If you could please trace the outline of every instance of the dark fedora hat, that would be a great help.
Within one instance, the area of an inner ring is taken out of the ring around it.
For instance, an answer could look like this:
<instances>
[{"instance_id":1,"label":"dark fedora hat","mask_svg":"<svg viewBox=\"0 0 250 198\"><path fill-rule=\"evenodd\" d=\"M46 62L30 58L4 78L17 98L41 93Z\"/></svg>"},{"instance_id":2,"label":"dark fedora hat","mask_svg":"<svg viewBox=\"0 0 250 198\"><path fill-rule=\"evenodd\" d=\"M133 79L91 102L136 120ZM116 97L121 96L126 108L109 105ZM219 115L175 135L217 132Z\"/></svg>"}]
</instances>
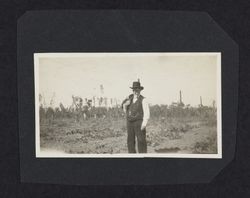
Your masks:
<instances>
[{"instance_id":1,"label":"dark fedora hat","mask_svg":"<svg viewBox=\"0 0 250 198\"><path fill-rule=\"evenodd\" d=\"M133 81L133 86L129 88L134 89L139 89L143 90L145 88L139 84L141 83L137 81L135 81L134 83Z\"/></svg>"}]
</instances>

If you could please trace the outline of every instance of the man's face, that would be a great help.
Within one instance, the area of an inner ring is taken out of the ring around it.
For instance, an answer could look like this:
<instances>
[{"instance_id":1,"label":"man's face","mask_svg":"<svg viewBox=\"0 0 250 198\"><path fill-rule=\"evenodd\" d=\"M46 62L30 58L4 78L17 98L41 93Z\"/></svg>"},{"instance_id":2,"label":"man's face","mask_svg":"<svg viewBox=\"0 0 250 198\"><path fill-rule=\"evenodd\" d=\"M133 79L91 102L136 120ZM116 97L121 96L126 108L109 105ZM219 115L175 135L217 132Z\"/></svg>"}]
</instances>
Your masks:
<instances>
[{"instance_id":1,"label":"man's face","mask_svg":"<svg viewBox=\"0 0 250 198\"><path fill-rule=\"evenodd\" d=\"M135 89L133 89L133 94L138 97L140 95L141 89L137 88Z\"/></svg>"}]
</instances>

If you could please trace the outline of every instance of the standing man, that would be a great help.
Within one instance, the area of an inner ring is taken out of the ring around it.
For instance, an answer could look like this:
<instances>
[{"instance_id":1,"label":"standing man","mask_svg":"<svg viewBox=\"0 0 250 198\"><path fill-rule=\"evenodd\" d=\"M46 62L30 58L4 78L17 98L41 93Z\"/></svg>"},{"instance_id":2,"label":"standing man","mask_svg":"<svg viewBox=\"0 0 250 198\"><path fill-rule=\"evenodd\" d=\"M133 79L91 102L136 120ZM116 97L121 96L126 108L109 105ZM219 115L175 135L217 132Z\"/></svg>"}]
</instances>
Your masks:
<instances>
[{"instance_id":1,"label":"standing man","mask_svg":"<svg viewBox=\"0 0 250 198\"><path fill-rule=\"evenodd\" d=\"M150 115L149 108L148 104L145 98L140 93L144 88L141 86L139 80L135 82L133 82L133 87L129 87L133 90L133 94L129 95L123 102L122 105L123 109L126 113L127 123L127 134L128 132L127 140L128 152L131 153L136 153L135 145L136 141L135 139L137 139L138 152L141 153L147 153L146 132L146 126Z\"/></svg>"}]
</instances>

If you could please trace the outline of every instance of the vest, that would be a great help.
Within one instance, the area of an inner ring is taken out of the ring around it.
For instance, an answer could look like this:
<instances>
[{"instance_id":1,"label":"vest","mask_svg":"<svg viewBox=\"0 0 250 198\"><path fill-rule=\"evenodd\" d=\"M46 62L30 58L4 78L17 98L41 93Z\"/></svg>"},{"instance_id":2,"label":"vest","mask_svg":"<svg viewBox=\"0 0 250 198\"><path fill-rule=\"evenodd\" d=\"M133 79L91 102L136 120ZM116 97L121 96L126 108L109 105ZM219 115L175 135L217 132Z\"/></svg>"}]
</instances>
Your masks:
<instances>
[{"instance_id":1,"label":"vest","mask_svg":"<svg viewBox=\"0 0 250 198\"><path fill-rule=\"evenodd\" d=\"M133 102L133 95L130 97L129 97L131 101L130 105L127 108L127 120L131 122L142 120L143 120L143 112L142 101L144 98L144 97L140 95L138 99L137 99L135 103L131 103Z\"/></svg>"}]
</instances>

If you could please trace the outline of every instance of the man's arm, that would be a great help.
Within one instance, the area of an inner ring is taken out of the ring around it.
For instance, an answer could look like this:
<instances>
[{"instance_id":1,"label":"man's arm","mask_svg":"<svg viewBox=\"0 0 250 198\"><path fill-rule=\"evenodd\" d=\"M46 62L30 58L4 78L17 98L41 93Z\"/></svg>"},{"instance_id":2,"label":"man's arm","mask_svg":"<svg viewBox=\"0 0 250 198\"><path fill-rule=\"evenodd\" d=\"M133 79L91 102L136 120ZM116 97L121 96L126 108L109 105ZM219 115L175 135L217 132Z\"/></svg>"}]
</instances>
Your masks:
<instances>
[{"instance_id":1,"label":"man's arm","mask_svg":"<svg viewBox=\"0 0 250 198\"><path fill-rule=\"evenodd\" d=\"M127 108L128 104L129 106L131 102L131 97L133 96L130 95L124 99L121 105L122 108L125 113L126 113Z\"/></svg>"},{"instance_id":2,"label":"man's arm","mask_svg":"<svg viewBox=\"0 0 250 198\"><path fill-rule=\"evenodd\" d=\"M144 130L145 129L149 119L150 115L149 106L147 101L145 97L142 101L143 113L143 121L142 123L141 130Z\"/></svg>"}]
</instances>

